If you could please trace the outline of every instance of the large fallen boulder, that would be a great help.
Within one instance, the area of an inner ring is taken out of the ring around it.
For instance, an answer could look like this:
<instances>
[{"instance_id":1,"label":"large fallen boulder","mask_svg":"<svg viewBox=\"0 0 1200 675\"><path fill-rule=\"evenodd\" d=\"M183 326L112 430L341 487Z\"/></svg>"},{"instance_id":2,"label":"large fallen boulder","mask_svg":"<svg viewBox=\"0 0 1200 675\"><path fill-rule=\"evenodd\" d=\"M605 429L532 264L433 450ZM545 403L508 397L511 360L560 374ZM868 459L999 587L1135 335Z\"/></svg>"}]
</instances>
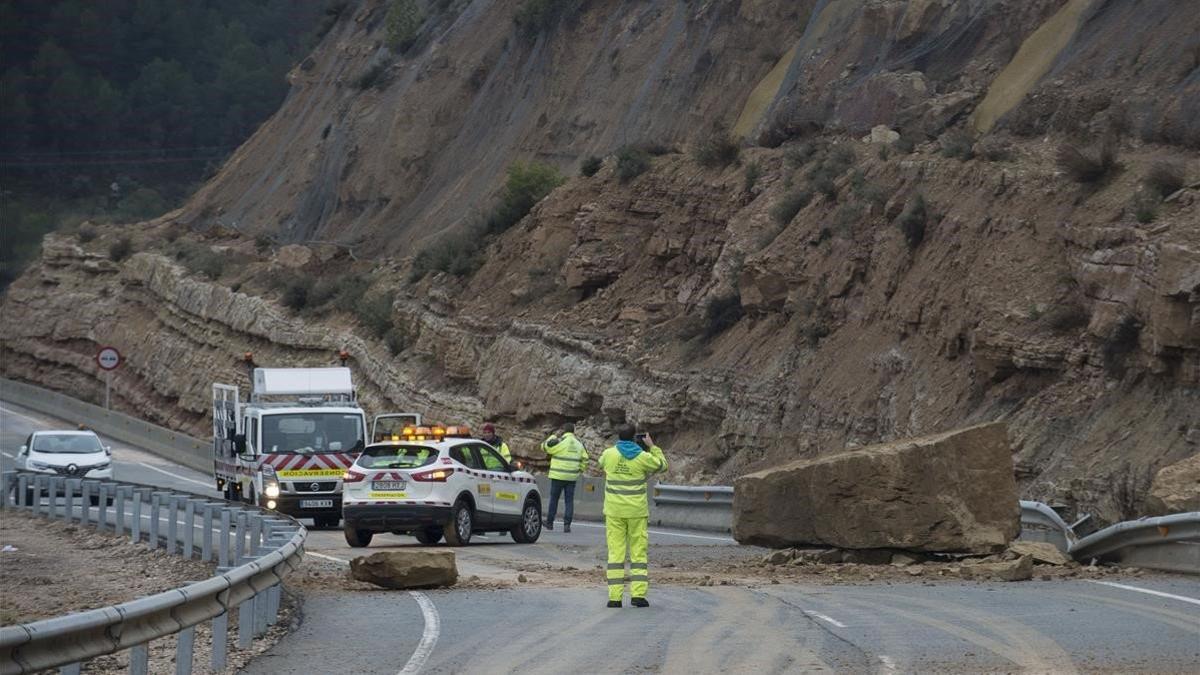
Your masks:
<instances>
[{"instance_id":1,"label":"large fallen boulder","mask_svg":"<svg viewBox=\"0 0 1200 675\"><path fill-rule=\"evenodd\" d=\"M1006 427L999 422L913 439L883 444L787 464L741 477L735 481L733 535L741 543L775 547L830 546L849 549L890 549L982 553L1003 550L1019 533L1019 503Z\"/></svg>"},{"instance_id":2,"label":"large fallen boulder","mask_svg":"<svg viewBox=\"0 0 1200 675\"><path fill-rule=\"evenodd\" d=\"M407 550L384 551L352 559L350 565L350 575L355 579L391 589L414 589L450 586L457 582L457 570L454 552L446 550L412 549Z\"/></svg>"},{"instance_id":3,"label":"large fallen boulder","mask_svg":"<svg viewBox=\"0 0 1200 675\"><path fill-rule=\"evenodd\" d=\"M1200 453L1160 469L1153 480L1146 503L1146 509L1149 515L1164 515L1195 511L1200 511Z\"/></svg>"}]
</instances>

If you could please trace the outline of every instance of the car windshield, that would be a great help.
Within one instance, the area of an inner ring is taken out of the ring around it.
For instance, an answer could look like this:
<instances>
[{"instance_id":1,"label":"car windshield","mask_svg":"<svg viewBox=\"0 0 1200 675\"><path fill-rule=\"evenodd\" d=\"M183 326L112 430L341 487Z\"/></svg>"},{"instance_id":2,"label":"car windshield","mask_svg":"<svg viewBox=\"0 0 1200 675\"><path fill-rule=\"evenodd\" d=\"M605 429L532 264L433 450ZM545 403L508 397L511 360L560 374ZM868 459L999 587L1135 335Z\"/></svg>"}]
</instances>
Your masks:
<instances>
[{"instance_id":1,"label":"car windshield","mask_svg":"<svg viewBox=\"0 0 1200 675\"><path fill-rule=\"evenodd\" d=\"M366 469L407 469L420 467L433 463L438 455L437 449L415 445L375 445L367 448L358 459L357 463L359 467Z\"/></svg>"},{"instance_id":2,"label":"car windshield","mask_svg":"<svg viewBox=\"0 0 1200 675\"><path fill-rule=\"evenodd\" d=\"M33 440L31 449L36 452L45 453L74 454L88 454L102 452L103 448L98 438L91 434L37 434Z\"/></svg>"},{"instance_id":3,"label":"car windshield","mask_svg":"<svg viewBox=\"0 0 1200 675\"><path fill-rule=\"evenodd\" d=\"M261 452L275 454L298 454L344 452L359 452L364 444L364 426L362 415L350 413L285 413L262 416L262 443Z\"/></svg>"}]
</instances>

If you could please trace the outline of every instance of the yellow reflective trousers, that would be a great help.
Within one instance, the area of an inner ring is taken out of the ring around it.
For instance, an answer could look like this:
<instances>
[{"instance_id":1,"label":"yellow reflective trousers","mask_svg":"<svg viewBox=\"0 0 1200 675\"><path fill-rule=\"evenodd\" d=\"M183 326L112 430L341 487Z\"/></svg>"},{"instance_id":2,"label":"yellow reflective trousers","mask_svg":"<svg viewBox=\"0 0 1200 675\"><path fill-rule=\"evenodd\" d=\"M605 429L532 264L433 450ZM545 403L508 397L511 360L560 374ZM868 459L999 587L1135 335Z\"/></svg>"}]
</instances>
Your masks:
<instances>
[{"instance_id":1,"label":"yellow reflective trousers","mask_svg":"<svg viewBox=\"0 0 1200 675\"><path fill-rule=\"evenodd\" d=\"M648 589L648 517L626 518L606 516L605 521L608 556L606 572L609 600L621 601L626 580L630 582L630 597L646 597ZM628 577L626 575L625 564L627 555L630 561Z\"/></svg>"}]
</instances>

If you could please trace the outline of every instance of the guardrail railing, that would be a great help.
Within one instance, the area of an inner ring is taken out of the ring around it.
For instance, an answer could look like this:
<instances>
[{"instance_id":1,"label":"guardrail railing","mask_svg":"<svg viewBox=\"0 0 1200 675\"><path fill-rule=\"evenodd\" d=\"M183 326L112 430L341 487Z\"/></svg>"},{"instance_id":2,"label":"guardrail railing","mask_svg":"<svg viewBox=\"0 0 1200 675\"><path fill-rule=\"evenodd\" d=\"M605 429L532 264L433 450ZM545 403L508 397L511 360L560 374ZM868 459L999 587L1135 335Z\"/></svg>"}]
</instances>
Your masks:
<instances>
[{"instance_id":1,"label":"guardrail railing","mask_svg":"<svg viewBox=\"0 0 1200 675\"><path fill-rule=\"evenodd\" d=\"M1021 529L1020 538L1025 540L1044 541L1051 543L1066 554L1077 538L1071 526L1066 523L1056 511L1046 504L1040 502L1027 500L1020 500L1020 509Z\"/></svg>"},{"instance_id":2,"label":"guardrail railing","mask_svg":"<svg viewBox=\"0 0 1200 675\"><path fill-rule=\"evenodd\" d=\"M1200 511L1157 517L1150 517L1115 524L1091 534L1075 542L1070 549L1071 556L1082 562L1109 557L1114 557L1125 563L1156 569L1195 573L1200 573Z\"/></svg>"},{"instance_id":3,"label":"guardrail railing","mask_svg":"<svg viewBox=\"0 0 1200 675\"><path fill-rule=\"evenodd\" d=\"M653 497L655 504L700 505L704 504L732 508L734 490L732 486L693 486L660 484L653 486Z\"/></svg>"},{"instance_id":4,"label":"guardrail railing","mask_svg":"<svg viewBox=\"0 0 1200 675\"><path fill-rule=\"evenodd\" d=\"M115 605L19 625L0 627L0 675L25 674L61 666L60 673L79 673L83 661L129 649L129 673L148 674L149 642L177 633L175 673L185 675L192 672L195 625L212 620L211 668L218 672L226 667L230 612L237 611L238 648L245 648L277 620L281 597L281 580L301 562L306 531L296 520L256 507L148 485L12 471L0 474L0 508L24 510L46 518L93 526L99 531L129 537L132 543L144 542L152 549L163 547L166 552L217 564L217 576L187 586Z\"/></svg>"}]
</instances>

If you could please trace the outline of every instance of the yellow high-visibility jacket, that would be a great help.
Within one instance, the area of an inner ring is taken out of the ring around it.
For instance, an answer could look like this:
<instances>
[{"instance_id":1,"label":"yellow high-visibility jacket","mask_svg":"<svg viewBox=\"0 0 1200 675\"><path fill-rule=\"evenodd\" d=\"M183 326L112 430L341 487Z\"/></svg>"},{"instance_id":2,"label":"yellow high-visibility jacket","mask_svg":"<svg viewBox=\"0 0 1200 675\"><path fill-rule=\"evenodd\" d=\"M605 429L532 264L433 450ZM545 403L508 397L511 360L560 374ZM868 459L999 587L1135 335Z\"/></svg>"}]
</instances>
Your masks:
<instances>
[{"instance_id":1,"label":"yellow high-visibility jacket","mask_svg":"<svg viewBox=\"0 0 1200 675\"><path fill-rule=\"evenodd\" d=\"M589 459L585 448L573 433L564 433L561 438L552 436L543 442L541 448L551 459L548 475L552 480L575 481L586 468Z\"/></svg>"},{"instance_id":2,"label":"yellow high-visibility jacket","mask_svg":"<svg viewBox=\"0 0 1200 675\"><path fill-rule=\"evenodd\" d=\"M649 512L647 496L647 480L649 476L666 471L669 466L661 448L653 445L648 451L644 450L630 458L626 457L617 446L634 443L621 440L618 445L607 448L600 456L599 463L606 476L605 492L603 512L606 517L619 518L648 518Z\"/></svg>"}]
</instances>

